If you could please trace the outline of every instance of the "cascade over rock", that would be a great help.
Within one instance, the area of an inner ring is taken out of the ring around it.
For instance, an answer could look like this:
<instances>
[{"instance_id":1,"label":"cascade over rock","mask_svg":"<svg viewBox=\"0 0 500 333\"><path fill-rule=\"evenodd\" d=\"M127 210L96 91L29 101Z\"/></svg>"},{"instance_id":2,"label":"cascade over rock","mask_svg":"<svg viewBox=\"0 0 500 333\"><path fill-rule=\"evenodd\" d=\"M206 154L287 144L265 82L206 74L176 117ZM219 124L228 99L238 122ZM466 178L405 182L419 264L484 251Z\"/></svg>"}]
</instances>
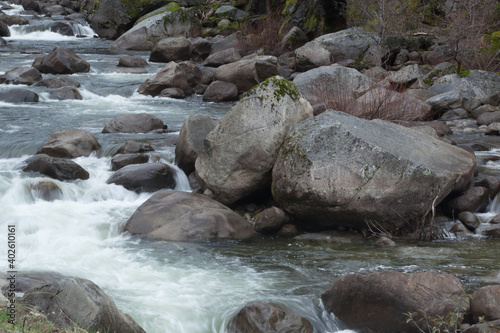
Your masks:
<instances>
[{"instance_id":1,"label":"cascade over rock","mask_svg":"<svg viewBox=\"0 0 500 333\"><path fill-rule=\"evenodd\" d=\"M280 150L273 172L273 194L276 201L288 212L297 218L307 222L309 227L324 227L331 228L340 226L365 229L367 221L375 221L387 231L395 231L420 218L452 192L464 191L472 180L475 167L474 155L463 149L453 146L420 132L381 120L363 120L342 112L328 110L322 114L297 125L286 139Z\"/></svg>"}]
</instances>

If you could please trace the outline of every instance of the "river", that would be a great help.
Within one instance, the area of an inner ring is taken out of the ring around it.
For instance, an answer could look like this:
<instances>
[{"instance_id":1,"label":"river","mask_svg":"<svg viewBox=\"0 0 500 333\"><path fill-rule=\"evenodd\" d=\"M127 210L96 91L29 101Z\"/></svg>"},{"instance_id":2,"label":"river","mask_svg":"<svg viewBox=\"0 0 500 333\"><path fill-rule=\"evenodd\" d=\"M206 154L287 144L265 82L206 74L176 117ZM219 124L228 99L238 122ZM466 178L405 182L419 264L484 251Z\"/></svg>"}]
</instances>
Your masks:
<instances>
[{"instance_id":1,"label":"river","mask_svg":"<svg viewBox=\"0 0 500 333\"><path fill-rule=\"evenodd\" d=\"M147 141L155 147L154 157L170 163L174 161L174 149L166 144L169 134L100 134L105 124L118 114L147 112L160 118L172 129L178 131L187 115L202 114L220 119L232 105L225 103L204 103L199 95L180 100L142 96L135 93L140 84L159 70L164 64L154 64L142 74L124 73L117 66L120 55L109 52L110 41L94 38L90 28L81 26L86 38L66 37L48 31L49 19L43 18L27 26L11 27L12 36L5 39L9 45L0 46L0 74L19 66L30 66L37 55L49 53L56 45L70 48L91 64L90 72L70 76L80 83L83 100L59 101L50 98L47 88L41 87L28 87L40 95L40 102L31 104L12 104L0 102L0 238L0 267L7 272L7 224L17 225L17 269L22 272L53 271L92 280L111 296L118 308L129 314L149 333L178 332L194 333L223 332L230 318L248 302L256 300L272 301L283 305L311 321L316 332L340 332L345 329L332 315L325 312L319 298L339 276L352 272L373 272L390 269L406 272L428 271L450 273L458 277L470 292L487 283L500 280L500 242L475 237L463 242L453 237L429 243L398 242L398 246L393 248L376 247L373 240L351 243L322 243L258 236L246 241L227 241L188 243L153 241L121 233L123 224L139 205L150 197L150 193L136 194L119 186L105 184L110 174L111 154L126 140ZM52 132L70 128L78 128L92 132L103 148L98 154L75 159L91 174L88 181L56 182L62 190L62 198L51 202L44 201L32 187L44 178L21 172L20 166L25 159L35 153ZM179 176L178 190L189 190L184 174ZM498 205L492 205L488 217L500 212ZM7 14L20 13L21 7L14 6ZM149 53L134 52L139 56L148 59ZM15 86L0 85L0 92ZM44 73L43 78L53 77Z\"/></svg>"}]
</instances>

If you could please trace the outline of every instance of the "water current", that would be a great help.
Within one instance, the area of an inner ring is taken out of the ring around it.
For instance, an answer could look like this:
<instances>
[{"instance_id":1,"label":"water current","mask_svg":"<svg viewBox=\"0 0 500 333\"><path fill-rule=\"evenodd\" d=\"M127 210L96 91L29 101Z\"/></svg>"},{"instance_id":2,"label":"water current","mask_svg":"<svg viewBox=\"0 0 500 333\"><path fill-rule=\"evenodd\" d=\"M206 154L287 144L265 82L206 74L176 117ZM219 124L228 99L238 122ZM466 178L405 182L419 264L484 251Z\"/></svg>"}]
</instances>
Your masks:
<instances>
[{"instance_id":1,"label":"water current","mask_svg":"<svg viewBox=\"0 0 500 333\"><path fill-rule=\"evenodd\" d=\"M32 20L30 14L31 26L11 26L12 36L4 39L9 43L0 47L0 73L22 66L30 66L37 55L46 54L57 45L70 48L91 64L91 72L70 75L81 84L82 100L60 101L51 98L45 87L28 87L40 95L39 103L25 104L0 103L0 269L7 272L7 224L17 225L17 269L22 272L53 271L92 280L110 295L119 308L130 315L149 333L171 332L186 333L224 332L229 319L248 302L256 300L271 301L282 305L311 321L316 332L341 332L346 328L323 309L319 296L339 277L350 272L373 272L390 269L406 272L430 271L450 273L460 278L470 292L487 283L500 280L499 243L478 237L462 241L453 238L423 244L401 241L395 248L378 248L370 240L351 243L322 243L258 236L246 241L230 241L183 243L153 241L121 233L123 224L139 205L150 197L151 193L136 194L120 186L105 184L110 172L110 156L125 141L129 139L151 143L156 150L153 156L173 164L174 150L166 144L170 134L100 134L104 125L118 114L147 112L160 118L172 129L178 131L187 115L202 114L220 119L232 105L221 103L204 103L199 95L180 100L142 96L135 93L140 84L159 70L164 64L154 64L143 73L126 73L117 66L120 55L109 52L110 41L94 38L92 30L83 24L77 33L88 35L84 38L67 37L48 31L51 21L47 18ZM45 178L21 172L20 166L25 159L35 153L52 132L70 128L84 129L95 135L103 148L97 154L76 159L90 174L89 181L55 182L62 190L62 197L54 201L44 201L32 186ZM190 190L183 174L177 190ZM498 205L493 205L488 217L500 212ZM15 6L7 14L19 14L22 8ZM0 91L11 89L11 85L0 85ZM148 53L135 52L139 56L148 59ZM489 165L493 172L500 167Z\"/></svg>"}]
</instances>

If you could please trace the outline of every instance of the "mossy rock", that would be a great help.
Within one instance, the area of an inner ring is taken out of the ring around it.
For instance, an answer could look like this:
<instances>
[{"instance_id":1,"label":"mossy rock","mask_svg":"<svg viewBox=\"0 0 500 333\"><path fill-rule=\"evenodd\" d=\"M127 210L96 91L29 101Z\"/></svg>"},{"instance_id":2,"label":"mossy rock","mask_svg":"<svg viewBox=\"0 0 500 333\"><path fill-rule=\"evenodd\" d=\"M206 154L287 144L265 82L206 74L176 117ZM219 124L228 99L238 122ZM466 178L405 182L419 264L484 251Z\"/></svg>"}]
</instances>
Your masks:
<instances>
[{"instance_id":1,"label":"mossy rock","mask_svg":"<svg viewBox=\"0 0 500 333\"><path fill-rule=\"evenodd\" d=\"M175 2L172 2L151 12L145 15L140 17L137 22L138 23L146 19L159 14L166 13L170 13L175 12L181 8L180 5Z\"/></svg>"}]
</instances>

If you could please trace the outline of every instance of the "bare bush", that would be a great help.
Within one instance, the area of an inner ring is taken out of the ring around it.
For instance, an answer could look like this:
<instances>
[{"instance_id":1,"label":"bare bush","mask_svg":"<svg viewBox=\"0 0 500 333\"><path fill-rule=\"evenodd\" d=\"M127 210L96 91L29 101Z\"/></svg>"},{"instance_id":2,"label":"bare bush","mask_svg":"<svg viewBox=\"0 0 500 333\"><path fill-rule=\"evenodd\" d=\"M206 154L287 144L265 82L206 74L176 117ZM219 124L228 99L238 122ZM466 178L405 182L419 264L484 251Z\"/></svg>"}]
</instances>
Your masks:
<instances>
[{"instance_id":1,"label":"bare bush","mask_svg":"<svg viewBox=\"0 0 500 333\"><path fill-rule=\"evenodd\" d=\"M423 8L420 4L420 1L412 0L348 0L346 10L348 26L363 26L368 30L377 34L381 39L388 34L407 32L418 28L422 18Z\"/></svg>"},{"instance_id":2,"label":"bare bush","mask_svg":"<svg viewBox=\"0 0 500 333\"><path fill-rule=\"evenodd\" d=\"M265 16L246 23L242 26L241 33L238 38L239 39L240 49L243 54L250 54L260 49L266 54L278 56L284 52L281 43L282 38L291 28L287 26L283 26L283 20L280 8L278 8Z\"/></svg>"},{"instance_id":3,"label":"bare bush","mask_svg":"<svg viewBox=\"0 0 500 333\"><path fill-rule=\"evenodd\" d=\"M452 46L453 59L456 63L460 72L463 68L496 71L500 69L500 50L499 46L492 42L491 36L487 35L499 28L498 15L498 2L495 0L455 0L451 9L442 20L442 28L438 30L440 41Z\"/></svg>"},{"instance_id":4,"label":"bare bush","mask_svg":"<svg viewBox=\"0 0 500 333\"><path fill-rule=\"evenodd\" d=\"M396 90L392 90L389 86L385 87L375 82L361 87L355 83L343 82L328 86L321 82L313 84L313 94L316 100L321 101L322 106L321 110L331 109L344 112L360 118L369 119L380 119L392 121L399 121L403 122L407 121L428 120L432 117L429 105L417 99Z\"/></svg>"}]
</instances>

